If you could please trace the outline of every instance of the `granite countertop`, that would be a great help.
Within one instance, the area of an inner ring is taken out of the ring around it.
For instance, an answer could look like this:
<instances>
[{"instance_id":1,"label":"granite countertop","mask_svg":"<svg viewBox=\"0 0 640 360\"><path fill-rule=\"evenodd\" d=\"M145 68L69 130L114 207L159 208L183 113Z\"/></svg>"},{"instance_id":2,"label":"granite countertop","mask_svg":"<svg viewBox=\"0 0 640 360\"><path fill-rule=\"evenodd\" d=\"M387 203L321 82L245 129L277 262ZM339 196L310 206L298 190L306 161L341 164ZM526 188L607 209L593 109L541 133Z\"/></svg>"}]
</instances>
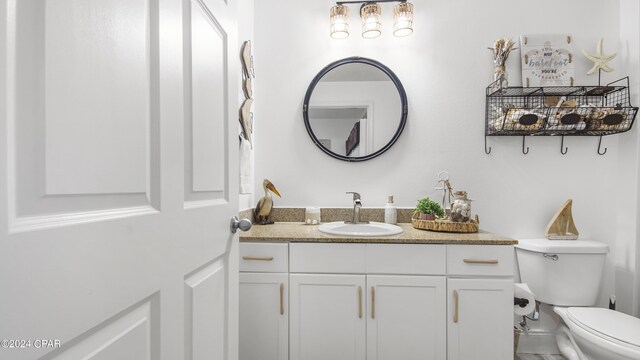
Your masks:
<instances>
[{"instance_id":1,"label":"granite countertop","mask_svg":"<svg viewBox=\"0 0 640 360\"><path fill-rule=\"evenodd\" d=\"M516 240L484 231L469 234L436 232L414 229L411 224L403 223L397 225L403 229L403 233L396 235L369 238L327 234L319 231L317 225L307 225L295 222L277 222L271 225L255 225L248 231L240 233L240 241L245 242L307 242L330 243L394 243L401 244L405 243L424 244L463 244L486 245L514 245L518 243Z\"/></svg>"}]
</instances>

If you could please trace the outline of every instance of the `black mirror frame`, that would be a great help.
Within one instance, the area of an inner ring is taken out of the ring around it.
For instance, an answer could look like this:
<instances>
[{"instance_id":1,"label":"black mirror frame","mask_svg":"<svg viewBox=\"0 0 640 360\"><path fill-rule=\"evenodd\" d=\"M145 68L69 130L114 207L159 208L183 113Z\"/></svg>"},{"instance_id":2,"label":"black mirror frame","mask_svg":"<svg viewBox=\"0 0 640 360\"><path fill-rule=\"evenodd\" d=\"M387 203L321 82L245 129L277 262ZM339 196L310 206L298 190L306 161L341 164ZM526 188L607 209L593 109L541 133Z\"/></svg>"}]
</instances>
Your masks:
<instances>
[{"instance_id":1,"label":"black mirror frame","mask_svg":"<svg viewBox=\"0 0 640 360\"><path fill-rule=\"evenodd\" d=\"M303 116L306 129L314 144L320 148L323 152L336 159L349 162L359 162L372 159L380 155L393 146L400 136L406 124L408 109L406 93L402 84L393 71L383 64L375 60L361 57L349 57L331 63L325 67L314 77L309 86L305 95L303 106ZM325 74L339 66L352 63L361 63L371 65L381 70L391 79L399 93L401 105L400 123L392 139L382 148L368 155L359 157L350 157L337 154L324 147L319 141L311 128L308 114L310 98L317 84Z\"/></svg>"}]
</instances>

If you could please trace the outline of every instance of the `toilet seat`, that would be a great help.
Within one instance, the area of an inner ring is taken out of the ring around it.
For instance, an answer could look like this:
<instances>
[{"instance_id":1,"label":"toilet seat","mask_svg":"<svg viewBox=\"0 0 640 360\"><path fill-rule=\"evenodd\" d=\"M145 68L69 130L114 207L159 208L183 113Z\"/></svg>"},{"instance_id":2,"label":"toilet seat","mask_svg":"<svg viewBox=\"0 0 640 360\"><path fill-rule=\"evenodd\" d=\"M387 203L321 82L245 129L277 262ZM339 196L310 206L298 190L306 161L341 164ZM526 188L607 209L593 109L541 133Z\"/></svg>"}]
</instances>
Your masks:
<instances>
[{"instance_id":1,"label":"toilet seat","mask_svg":"<svg viewBox=\"0 0 640 360\"><path fill-rule=\"evenodd\" d=\"M566 310L567 319L577 326L594 336L618 345L633 351L640 353L640 319L631 316L620 312L602 308L576 307L571 307Z\"/></svg>"}]
</instances>

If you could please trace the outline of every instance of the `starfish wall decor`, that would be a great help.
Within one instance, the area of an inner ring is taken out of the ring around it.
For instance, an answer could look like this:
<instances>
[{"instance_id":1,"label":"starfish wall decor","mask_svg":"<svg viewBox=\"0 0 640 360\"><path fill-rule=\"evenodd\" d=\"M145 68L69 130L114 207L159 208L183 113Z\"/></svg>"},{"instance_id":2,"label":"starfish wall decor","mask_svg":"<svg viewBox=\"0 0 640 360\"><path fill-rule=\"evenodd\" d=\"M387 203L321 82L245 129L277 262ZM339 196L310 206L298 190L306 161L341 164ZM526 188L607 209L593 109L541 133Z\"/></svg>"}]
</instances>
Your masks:
<instances>
[{"instance_id":1,"label":"starfish wall decor","mask_svg":"<svg viewBox=\"0 0 640 360\"><path fill-rule=\"evenodd\" d=\"M600 69L606 72L612 72L614 69L609 66L607 63L616 57L617 53L609 55L605 55L603 52L603 47L604 39L601 39L597 46L597 50L596 54L592 54L582 51L585 57L586 57L594 63L593 67L586 73L589 75L596 73Z\"/></svg>"}]
</instances>

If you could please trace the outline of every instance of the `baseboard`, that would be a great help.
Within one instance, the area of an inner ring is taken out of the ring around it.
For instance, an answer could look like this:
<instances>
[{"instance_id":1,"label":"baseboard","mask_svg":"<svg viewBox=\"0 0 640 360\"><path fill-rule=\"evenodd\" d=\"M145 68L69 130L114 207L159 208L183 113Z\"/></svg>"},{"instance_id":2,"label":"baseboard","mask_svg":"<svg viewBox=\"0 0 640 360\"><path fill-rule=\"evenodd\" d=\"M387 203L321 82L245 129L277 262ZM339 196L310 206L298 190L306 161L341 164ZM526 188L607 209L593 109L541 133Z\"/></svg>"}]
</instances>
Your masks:
<instances>
[{"instance_id":1,"label":"baseboard","mask_svg":"<svg viewBox=\"0 0 640 360\"><path fill-rule=\"evenodd\" d=\"M517 353L522 354L560 354L556 341L554 332L532 331L524 332L520 334L517 350Z\"/></svg>"}]
</instances>

